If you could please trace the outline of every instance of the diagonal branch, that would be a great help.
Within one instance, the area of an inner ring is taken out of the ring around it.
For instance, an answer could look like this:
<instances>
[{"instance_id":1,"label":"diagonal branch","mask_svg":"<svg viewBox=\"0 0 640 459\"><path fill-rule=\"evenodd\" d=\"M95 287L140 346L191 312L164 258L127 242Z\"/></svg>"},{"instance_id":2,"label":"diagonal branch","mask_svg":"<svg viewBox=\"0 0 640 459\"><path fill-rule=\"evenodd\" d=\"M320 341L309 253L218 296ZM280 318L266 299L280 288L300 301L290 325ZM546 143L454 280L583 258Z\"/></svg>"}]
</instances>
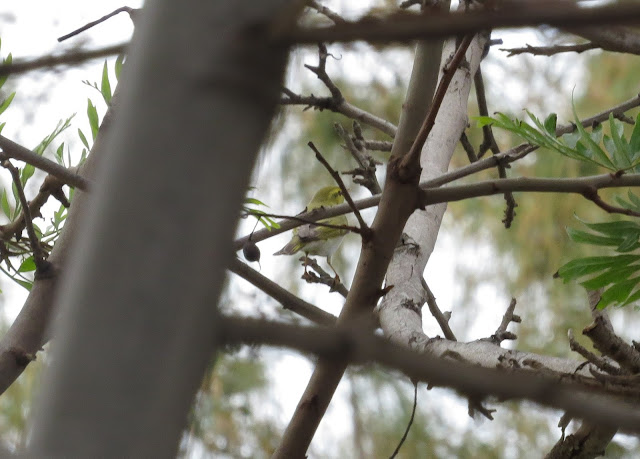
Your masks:
<instances>
[{"instance_id":1,"label":"diagonal branch","mask_svg":"<svg viewBox=\"0 0 640 459\"><path fill-rule=\"evenodd\" d=\"M77 171L68 169L42 156L37 154L5 137L0 135L0 147L2 151L7 157L17 159L44 171L58 178L63 182L86 192L89 189L90 183L87 179L77 174Z\"/></svg>"},{"instance_id":2,"label":"diagonal branch","mask_svg":"<svg viewBox=\"0 0 640 459\"><path fill-rule=\"evenodd\" d=\"M290 310L303 317L319 325L323 325L330 326L335 324L337 318L331 314L303 300L261 274L236 258L230 265L229 270L258 288L277 301L286 309Z\"/></svg>"}]
</instances>

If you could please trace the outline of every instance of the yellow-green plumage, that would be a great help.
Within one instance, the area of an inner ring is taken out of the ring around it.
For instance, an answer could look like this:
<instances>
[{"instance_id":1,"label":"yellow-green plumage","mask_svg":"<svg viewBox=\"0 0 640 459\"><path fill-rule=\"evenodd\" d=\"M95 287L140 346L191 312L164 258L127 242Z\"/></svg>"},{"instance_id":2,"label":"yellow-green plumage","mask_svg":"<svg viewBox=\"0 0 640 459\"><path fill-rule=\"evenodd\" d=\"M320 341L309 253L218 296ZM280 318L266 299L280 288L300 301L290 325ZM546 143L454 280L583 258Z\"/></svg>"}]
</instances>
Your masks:
<instances>
[{"instance_id":1,"label":"yellow-green plumage","mask_svg":"<svg viewBox=\"0 0 640 459\"><path fill-rule=\"evenodd\" d=\"M349 230L343 229L333 228L311 224L306 224L294 229L292 239L279 251L273 255L292 255L301 251L308 255L317 255L326 257L329 264L332 268L330 260L332 255L341 243L344 236ZM335 186L329 186L321 189L316 193L311 201L306 207L306 211L338 205L344 202L344 198L339 187ZM334 225L347 225L348 221L346 216L343 215L321 220L318 222Z\"/></svg>"}]
</instances>

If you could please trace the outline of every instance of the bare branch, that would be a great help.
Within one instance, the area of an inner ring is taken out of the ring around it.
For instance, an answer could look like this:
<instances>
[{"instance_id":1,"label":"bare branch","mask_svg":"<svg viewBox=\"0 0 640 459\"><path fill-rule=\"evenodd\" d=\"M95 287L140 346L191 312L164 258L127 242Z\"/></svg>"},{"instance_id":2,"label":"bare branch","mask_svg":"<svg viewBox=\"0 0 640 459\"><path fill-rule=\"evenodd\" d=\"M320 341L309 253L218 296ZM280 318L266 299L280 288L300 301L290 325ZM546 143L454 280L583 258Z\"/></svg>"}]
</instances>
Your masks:
<instances>
[{"instance_id":1,"label":"bare branch","mask_svg":"<svg viewBox=\"0 0 640 459\"><path fill-rule=\"evenodd\" d=\"M322 42L347 42L360 40L384 44L392 42L449 37L477 33L483 30L505 28L533 26L544 24L567 29L593 25L600 27L606 24L634 24L640 16L640 6L632 2L594 7L579 7L568 2L551 2L537 1L516 7L458 13L427 15L411 13L405 11L390 15L384 19L365 17L358 21L339 24L328 27L294 28L288 36L282 39L288 43L311 44Z\"/></svg>"},{"instance_id":2,"label":"bare branch","mask_svg":"<svg viewBox=\"0 0 640 459\"><path fill-rule=\"evenodd\" d=\"M90 185L89 180L77 174L77 171L68 169L42 156L35 153L5 137L0 135L0 147L6 156L12 158L22 161L46 172L58 178L63 182L71 186L75 187L84 191L88 190Z\"/></svg>"},{"instance_id":3,"label":"bare branch","mask_svg":"<svg viewBox=\"0 0 640 459\"><path fill-rule=\"evenodd\" d=\"M370 238L370 234L371 230L362 217L341 178L339 173L336 172L322 155L312 142L308 142L308 146L313 150L318 160L328 171L340 188L345 199L354 213L359 223L359 232L364 239Z\"/></svg>"},{"instance_id":4,"label":"bare branch","mask_svg":"<svg viewBox=\"0 0 640 459\"><path fill-rule=\"evenodd\" d=\"M127 12L133 21L134 16L140 10L124 6L126 7L121 7L106 15L97 20L93 21L70 33L65 35L58 38L58 42L61 42L79 34L97 25L122 12Z\"/></svg>"},{"instance_id":5,"label":"bare branch","mask_svg":"<svg viewBox=\"0 0 640 459\"><path fill-rule=\"evenodd\" d=\"M246 318L239 319L226 317L221 330L227 343L262 343L274 346L284 346L319 355L331 360L346 359L353 363L376 362L403 372L415 380L423 381L436 386L451 387L462 393L477 396L493 395L503 399L524 398L546 406L562 409L571 413L576 417L585 419L602 426L618 427L630 432L640 433L640 411L627 403L604 395L605 391L594 384L585 385L586 380L564 376L552 376L550 372L539 372L533 377L530 369L490 369L450 359L443 359L416 352L377 336L345 327L331 328L319 328L303 327Z\"/></svg>"},{"instance_id":6,"label":"bare branch","mask_svg":"<svg viewBox=\"0 0 640 459\"><path fill-rule=\"evenodd\" d=\"M427 298L426 302L431 313L438 323L446 339L453 341L457 341L455 336L449 325L450 311L446 316L444 312L443 314L437 304L435 296L424 279L422 283L425 290L427 294Z\"/></svg>"},{"instance_id":7,"label":"bare branch","mask_svg":"<svg viewBox=\"0 0 640 459\"><path fill-rule=\"evenodd\" d=\"M230 265L229 270L235 274L241 277L264 292L282 305L286 309L291 311L317 324L329 326L334 325L337 319L336 317L294 295L236 258Z\"/></svg>"},{"instance_id":8,"label":"bare branch","mask_svg":"<svg viewBox=\"0 0 640 459\"><path fill-rule=\"evenodd\" d=\"M581 43L583 44L564 45L542 46L532 46L527 44L525 47L515 48L500 48L500 50L508 53L507 57L523 54L530 54L538 56L552 56L561 53L573 52L580 53L585 51L599 48L598 44L594 43Z\"/></svg>"},{"instance_id":9,"label":"bare branch","mask_svg":"<svg viewBox=\"0 0 640 459\"><path fill-rule=\"evenodd\" d=\"M325 16L333 22L337 24L340 23L344 23L348 22L337 13L329 8L320 4L316 0L312 0L308 2L308 6L312 8L321 14Z\"/></svg>"},{"instance_id":10,"label":"bare branch","mask_svg":"<svg viewBox=\"0 0 640 459\"><path fill-rule=\"evenodd\" d=\"M128 43L124 43L88 51L74 51L59 55L50 55L31 60L15 60L10 64L4 64L0 65L0 76L20 74L36 70L48 69L60 66L71 66L95 59L124 53L127 49Z\"/></svg>"},{"instance_id":11,"label":"bare branch","mask_svg":"<svg viewBox=\"0 0 640 459\"><path fill-rule=\"evenodd\" d=\"M397 129L392 123L355 106L347 102L339 89L331 79L326 71L326 61L329 55L325 44L318 44L319 61L317 66L312 66L307 64L304 66L314 73L330 91L331 95L330 97L303 96L297 94L286 88L282 88L286 97L280 100L280 104L287 105L306 105L305 109L311 107L321 110L327 109L363 123L375 128L385 133L391 137L394 137Z\"/></svg>"}]
</instances>

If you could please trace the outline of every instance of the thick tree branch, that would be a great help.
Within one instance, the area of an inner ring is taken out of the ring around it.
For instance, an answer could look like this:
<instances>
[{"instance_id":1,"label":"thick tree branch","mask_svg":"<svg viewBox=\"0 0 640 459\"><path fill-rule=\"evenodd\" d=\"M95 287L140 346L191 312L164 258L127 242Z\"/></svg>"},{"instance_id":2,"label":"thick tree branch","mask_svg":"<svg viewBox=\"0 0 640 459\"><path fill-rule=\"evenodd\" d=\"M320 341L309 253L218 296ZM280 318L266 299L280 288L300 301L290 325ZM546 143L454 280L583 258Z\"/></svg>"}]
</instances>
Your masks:
<instances>
[{"instance_id":1,"label":"thick tree branch","mask_svg":"<svg viewBox=\"0 0 640 459\"><path fill-rule=\"evenodd\" d=\"M226 343L262 343L267 345L293 347L301 351L319 355L330 361L338 361L346 358L351 363L376 362L401 371L413 379L437 386L450 387L463 394L478 397L495 396L501 399L525 398L543 405L571 412L573 416L589 420L598 425L620 428L633 433L640 433L640 410L632 408L628 403L607 395L607 389L592 379L581 378L568 372L555 370L541 371L533 366L502 368L479 366L474 362L446 359L414 351L367 332L349 327L326 328L322 327L303 327L252 319L226 317L224 321L223 336ZM498 353L509 354L514 361L527 361L526 353L510 351L488 343L448 343L459 349L463 347L478 347L477 351L495 349ZM636 399L640 396L640 391L636 389L626 394ZM548 357L541 358L551 361L562 361Z\"/></svg>"},{"instance_id":2,"label":"thick tree branch","mask_svg":"<svg viewBox=\"0 0 640 459\"><path fill-rule=\"evenodd\" d=\"M594 27L590 28L567 28L568 31L575 34L592 41L604 50L608 51L628 53L640 55L640 32L636 29L625 27Z\"/></svg>"},{"instance_id":3,"label":"thick tree branch","mask_svg":"<svg viewBox=\"0 0 640 459\"><path fill-rule=\"evenodd\" d=\"M296 28L284 39L287 43L310 44L321 42L346 42L360 40L384 44L392 42L439 38L478 33L482 30L544 25L567 28L595 25L601 27L606 24L632 24L637 22L640 17L640 5L632 3L618 4L593 7L579 7L569 2L554 2L537 1L535 2L518 2L516 7L457 13L425 15L402 12L382 19L367 17L355 22L347 22L327 27L305 28Z\"/></svg>"}]
</instances>

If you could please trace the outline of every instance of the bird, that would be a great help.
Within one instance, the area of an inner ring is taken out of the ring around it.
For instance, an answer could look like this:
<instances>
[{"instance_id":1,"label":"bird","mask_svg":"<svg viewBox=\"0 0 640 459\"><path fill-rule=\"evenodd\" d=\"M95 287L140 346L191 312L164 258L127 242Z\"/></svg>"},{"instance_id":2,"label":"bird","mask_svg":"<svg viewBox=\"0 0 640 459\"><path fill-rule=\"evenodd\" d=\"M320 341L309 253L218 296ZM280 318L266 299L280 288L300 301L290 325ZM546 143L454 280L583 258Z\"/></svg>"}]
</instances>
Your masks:
<instances>
[{"instance_id":1,"label":"bird","mask_svg":"<svg viewBox=\"0 0 640 459\"><path fill-rule=\"evenodd\" d=\"M336 275L335 279L339 279L339 275L331 263L331 257L340 245L348 229L344 228L337 228L310 223L294 228L291 240L280 250L273 255L292 255L300 251L304 253L306 259L310 255L316 255L326 257L328 264ZM303 212L309 212L317 209L326 208L338 205L344 202L344 196L339 186L326 186L317 191ZM346 215L342 215L321 220L317 222L336 226L347 226L348 222ZM305 274L307 274L307 266L305 262Z\"/></svg>"}]
</instances>

